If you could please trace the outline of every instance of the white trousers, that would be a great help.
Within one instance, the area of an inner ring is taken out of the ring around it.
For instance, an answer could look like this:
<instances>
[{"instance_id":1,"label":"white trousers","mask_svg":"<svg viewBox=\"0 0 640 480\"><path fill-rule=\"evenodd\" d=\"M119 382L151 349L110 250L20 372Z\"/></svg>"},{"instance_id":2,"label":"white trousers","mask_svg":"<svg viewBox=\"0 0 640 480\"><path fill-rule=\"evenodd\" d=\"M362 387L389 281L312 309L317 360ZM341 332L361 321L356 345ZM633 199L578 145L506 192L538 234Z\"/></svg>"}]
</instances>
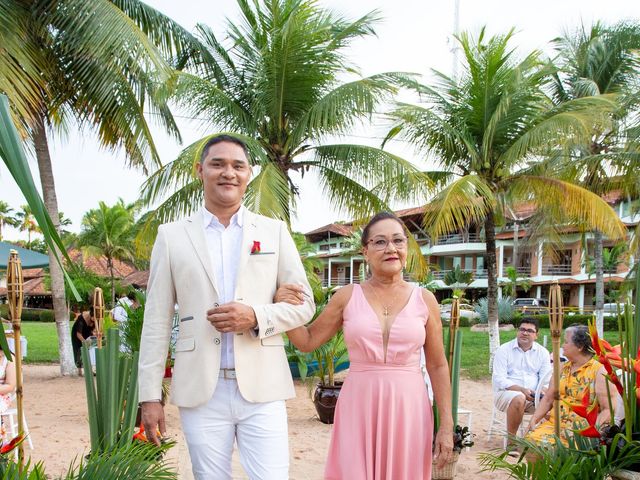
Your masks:
<instances>
[{"instance_id":1,"label":"white trousers","mask_svg":"<svg viewBox=\"0 0 640 480\"><path fill-rule=\"evenodd\" d=\"M188 445L195 480L232 480L231 460L235 438L239 450L241 463L250 480L288 480L289 458L287 420L285 402L279 401L260 403L252 403L245 400L239 392L236 380L219 378L216 389L208 404L193 408L180 408L182 428Z\"/></svg>"}]
</instances>

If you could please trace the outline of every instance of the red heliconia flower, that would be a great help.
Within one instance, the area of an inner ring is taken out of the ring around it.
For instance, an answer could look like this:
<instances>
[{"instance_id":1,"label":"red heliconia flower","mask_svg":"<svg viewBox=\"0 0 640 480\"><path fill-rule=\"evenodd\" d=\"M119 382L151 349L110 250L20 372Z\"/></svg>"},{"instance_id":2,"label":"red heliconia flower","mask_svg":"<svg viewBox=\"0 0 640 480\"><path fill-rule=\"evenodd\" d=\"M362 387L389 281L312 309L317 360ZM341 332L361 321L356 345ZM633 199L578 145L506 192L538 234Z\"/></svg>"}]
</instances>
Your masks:
<instances>
[{"instance_id":1,"label":"red heliconia flower","mask_svg":"<svg viewBox=\"0 0 640 480\"><path fill-rule=\"evenodd\" d=\"M594 426L590 425L588 427L584 429L576 432L582 436L586 437L595 438L600 438L601 434Z\"/></svg>"},{"instance_id":2,"label":"red heliconia flower","mask_svg":"<svg viewBox=\"0 0 640 480\"><path fill-rule=\"evenodd\" d=\"M607 376L614 385L618 391L621 396L623 393L623 386L618 377L613 369L610 361L606 357L601 355L598 360L604 367L607 373Z\"/></svg>"},{"instance_id":3,"label":"red heliconia flower","mask_svg":"<svg viewBox=\"0 0 640 480\"><path fill-rule=\"evenodd\" d=\"M260 243L259 241L253 241L253 244L251 250L251 254L261 253L260 252L261 248Z\"/></svg>"},{"instance_id":4,"label":"red heliconia flower","mask_svg":"<svg viewBox=\"0 0 640 480\"><path fill-rule=\"evenodd\" d=\"M137 440L143 442L147 442L147 438L145 432L144 426L141 422L139 429L139 431L133 435L133 440Z\"/></svg>"},{"instance_id":5,"label":"red heliconia flower","mask_svg":"<svg viewBox=\"0 0 640 480\"><path fill-rule=\"evenodd\" d=\"M599 338L595 324L596 322L590 321L588 325L589 333L592 340L592 345L595 352L597 356L602 356L602 347L601 342Z\"/></svg>"},{"instance_id":6,"label":"red heliconia flower","mask_svg":"<svg viewBox=\"0 0 640 480\"><path fill-rule=\"evenodd\" d=\"M15 449L18 446L24 441L26 437L24 434L20 434L14 438L8 443L3 445L0 449L0 455L8 453Z\"/></svg>"}]
</instances>

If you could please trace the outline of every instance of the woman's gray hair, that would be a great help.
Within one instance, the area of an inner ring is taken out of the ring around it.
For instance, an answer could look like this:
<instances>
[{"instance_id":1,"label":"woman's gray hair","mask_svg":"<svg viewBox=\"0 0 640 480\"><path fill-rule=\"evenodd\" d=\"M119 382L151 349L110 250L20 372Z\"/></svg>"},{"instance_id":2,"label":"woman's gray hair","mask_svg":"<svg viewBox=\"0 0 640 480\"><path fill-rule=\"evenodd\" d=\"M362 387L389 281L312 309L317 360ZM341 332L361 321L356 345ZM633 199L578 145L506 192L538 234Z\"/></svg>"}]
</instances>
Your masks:
<instances>
[{"instance_id":1,"label":"woman's gray hair","mask_svg":"<svg viewBox=\"0 0 640 480\"><path fill-rule=\"evenodd\" d=\"M581 352L586 353L593 353L591 338L587 326L578 324L572 324L571 326L567 327L565 331L565 335L571 332L571 343L577 347Z\"/></svg>"}]
</instances>

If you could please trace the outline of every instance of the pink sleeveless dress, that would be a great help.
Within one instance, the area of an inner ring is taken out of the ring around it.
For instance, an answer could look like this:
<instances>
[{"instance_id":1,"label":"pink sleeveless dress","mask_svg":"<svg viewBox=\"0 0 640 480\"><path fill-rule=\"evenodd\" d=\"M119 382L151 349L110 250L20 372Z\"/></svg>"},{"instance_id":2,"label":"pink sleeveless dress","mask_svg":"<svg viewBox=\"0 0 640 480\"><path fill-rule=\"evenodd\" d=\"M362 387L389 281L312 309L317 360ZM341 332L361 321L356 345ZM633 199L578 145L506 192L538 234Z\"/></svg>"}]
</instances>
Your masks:
<instances>
[{"instance_id":1,"label":"pink sleeveless dress","mask_svg":"<svg viewBox=\"0 0 640 480\"><path fill-rule=\"evenodd\" d=\"M325 473L325 480L431 480L433 421L431 406L420 368L420 351L425 341L425 329L428 313L420 288L414 288L406 305L395 318L389 333L386 362L384 358L382 331L377 315L367 301L360 285L355 284L343 316L343 328L350 359L350 369L338 399Z\"/></svg>"}]
</instances>

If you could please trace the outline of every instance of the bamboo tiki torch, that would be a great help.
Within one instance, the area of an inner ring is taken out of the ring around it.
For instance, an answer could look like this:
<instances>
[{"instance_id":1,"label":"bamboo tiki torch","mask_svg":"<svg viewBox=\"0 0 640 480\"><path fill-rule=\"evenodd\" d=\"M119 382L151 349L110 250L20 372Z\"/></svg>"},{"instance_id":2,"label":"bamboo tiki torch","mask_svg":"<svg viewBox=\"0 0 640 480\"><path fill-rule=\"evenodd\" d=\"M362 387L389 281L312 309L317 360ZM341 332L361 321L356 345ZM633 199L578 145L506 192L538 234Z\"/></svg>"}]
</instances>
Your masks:
<instances>
[{"instance_id":1,"label":"bamboo tiki torch","mask_svg":"<svg viewBox=\"0 0 640 480\"><path fill-rule=\"evenodd\" d=\"M99 287L95 287L93 297L93 307L95 319L97 342L97 347L102 348L103 325L104 313L104 298L102 289Z\"/></svg>"},{"instance_id":2,"label":"bamboo tiki torch","mask_svg":"<svg viewBox=\"0 0 640 480\"><path fill-rule=\"evenodd\" d=\"M24 429L22 370L21 337L21 317L23 302L23 276L21 264L17 251L12 249L10 252L7 274L7 290L8 294L9 310L12 323L14 342L14 350L16 377L16 391L18 434L22 436ZM24 448L22 442L18 447L18 465L21 472L24 460Z\"/></svg>"},{"instance_id":3,"label":"bamboo tiki torch","mask_svg":"<svg viewBox=\"0 0 640 480\"><path fill-rule=\"evenodd\" d=\"M449 359L450 381L452 378L452 371L453 365L455 339L457 330L459 326L460 310L459 305L460 301L458 298L454 298L451 307L450 315L449 336Z\"/></svg>"},{"instance_id":4,"label":"bamboo tiki torch","mask_svg":"<svg viewBox=\"0 0 640 480\"><path fill-rule=\"evenodd\" d=\"M555 430L555 435L559 438L560 432L560 400L559 396L560 366L559 352L560 346L560 339L563 323L563 309L561 287L556 283L550 287L549 302L549 320L552 340L553 360L553 380L555 388L554 401L554 410L553 410Z\"/></svg>"}]
</instances>

